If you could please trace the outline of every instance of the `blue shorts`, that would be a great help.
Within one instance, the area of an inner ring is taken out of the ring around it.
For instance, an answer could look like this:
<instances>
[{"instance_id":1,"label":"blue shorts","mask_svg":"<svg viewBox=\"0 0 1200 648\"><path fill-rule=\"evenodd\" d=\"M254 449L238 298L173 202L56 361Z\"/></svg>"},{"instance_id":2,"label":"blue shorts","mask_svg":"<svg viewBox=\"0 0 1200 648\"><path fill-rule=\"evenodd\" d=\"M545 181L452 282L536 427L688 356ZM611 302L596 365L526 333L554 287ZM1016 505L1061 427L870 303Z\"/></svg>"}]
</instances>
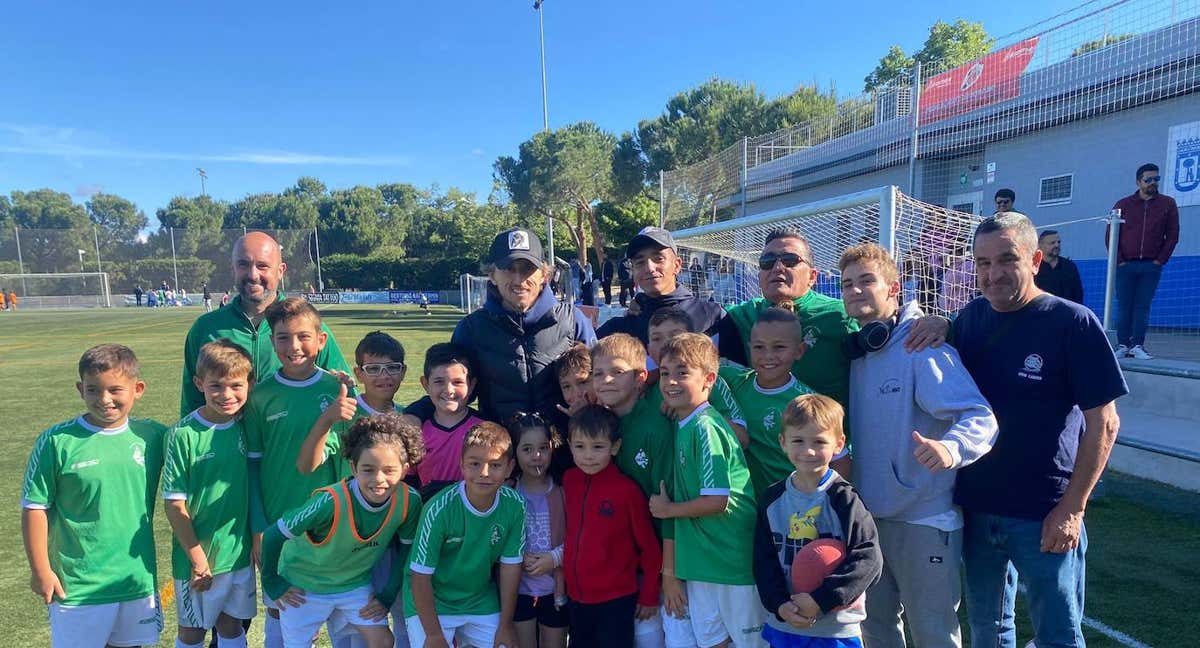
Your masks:
<instances>
[{"instance_id":1,"label":"blue shorts","mask_svg":"<svg viewBox=\"0 0 1200 648\"><path fill-rule=\"evenodd\" d=\"M864 648L861 637L832 638L828 637L814 637L784 632L767 625L763 629L763 639L773 648Z\"/></svg>"}]
</instances>

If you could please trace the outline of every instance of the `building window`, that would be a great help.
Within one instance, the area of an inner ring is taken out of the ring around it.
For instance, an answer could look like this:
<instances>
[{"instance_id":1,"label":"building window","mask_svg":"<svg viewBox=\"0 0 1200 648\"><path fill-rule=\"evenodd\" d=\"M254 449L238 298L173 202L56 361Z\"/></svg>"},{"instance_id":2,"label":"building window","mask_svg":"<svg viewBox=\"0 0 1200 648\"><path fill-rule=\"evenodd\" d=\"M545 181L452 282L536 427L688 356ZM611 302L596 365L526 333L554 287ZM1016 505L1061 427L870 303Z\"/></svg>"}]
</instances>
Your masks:
<instances>
[{"instance_id":1,"label":"building window","mask_svg":"<svg viewBox=\"0 0 1200 648\"><path fill-rule=\"evenodd\" d=\"M1073 182L1073 174L1065 174L1056 176L1041 178L1038 206L1048 206L1069 204L1072 198Z\"/></svg>"}]
</instances>

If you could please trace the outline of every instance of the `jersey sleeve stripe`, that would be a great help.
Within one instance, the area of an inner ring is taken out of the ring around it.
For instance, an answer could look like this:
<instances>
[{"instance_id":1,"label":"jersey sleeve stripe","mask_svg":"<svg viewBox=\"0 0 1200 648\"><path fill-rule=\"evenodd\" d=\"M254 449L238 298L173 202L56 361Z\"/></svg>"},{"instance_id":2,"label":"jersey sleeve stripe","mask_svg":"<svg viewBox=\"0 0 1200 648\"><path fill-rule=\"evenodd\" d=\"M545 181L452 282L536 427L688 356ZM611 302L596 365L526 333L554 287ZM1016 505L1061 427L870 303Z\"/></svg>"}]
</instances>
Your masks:
<instances>
[{"instance_id":1,"label":"jersey sleeve stripe","mask_svg":"<svg viewBox=\"0 0 1200 648\"><path fill-rule=\"evenodd\" d=\"M34 502L26 499L23 499L21 503L21 507L25 509L34 510L48 510L50 507L46 504Z\"/></svg>"},{"instance_id":2,"label":"jersey sleeve stripe","mask_svg":"<svg viewBox=\"0 0 1200 648\"><path fill-rule=\"evenodd\" d=\"M523 562L523 557L518 556L516 557L507 557L501 556L498 561L502 564L519 564Z\"/></svg>"},{"instance_id":3,"label":"jersey sleeve stripe","mask_svg":"<svg viewBox=\"0 0 1200 648\"><path fill-rule=\"evenodd\" d=\"M276 524L278 529L284 537L290 540L294 538L295 536L289 528L283 519L279 519Z\"/></svg>"},{"instance_id":4,"label":"jersey sleeve stripe","mask_svg":"<svg viewBox=\"0 0 1200 648\"><path fill-rule=\"evenodd\" d=\"M702 488L699 492L701 496L709 495L722 496L727 496L731 494L731 489L713 488Z\"/></svg>"},{"instance_id":5,"label":"jersey sleeve stripe","mask_svg":"<svg viewBox=\"0 0 1200 648\"><path fill-rule=\"evenodd\" d=\"M458 488L445 488L438 496L434 498L429 507L425 509L421 517L417 536L414 540L413 558L411 568L419 573L426 573L417 570L417 566L423 566L417 561L422 560L428 560L430 536L437 517L453 499L458 496ZM430 570L428 573L433 574L432 567L424 567Z\"/></svg>"},{"instance_id":6,"label":"jersey sleeve stripe","mask_svg":"<svg viewBox=\"0 0 1200 648\"><path fill-rule=\"evenodd\" d=\"M410 570L416 573L427 575L431 575L435 573L435 567L430 567L413 562L410 565Z\"/></svg>"},{"instance_id":7,"label":"jersey sleeve stripe","mask_svg":"<svg viewBox=\"0 0 1200 648\"><path fill-rule=\"evenodd\" d=\"M263 452L256 452L250 451L252 452L247 452L247 456L249 459L260 460L263 456Z\"/></svg>"},{"instance_id":8,"label":"jersey sleeve stripe","mask_svg":"<svg viewBox=\"0 0 1200 648\"><path fill-rule=\"evenodd\" d=\"M188 498L188 494L186 492L168 491L163 491L163 500L174 501L185 500Z\"/></svg>"}]
</instances>

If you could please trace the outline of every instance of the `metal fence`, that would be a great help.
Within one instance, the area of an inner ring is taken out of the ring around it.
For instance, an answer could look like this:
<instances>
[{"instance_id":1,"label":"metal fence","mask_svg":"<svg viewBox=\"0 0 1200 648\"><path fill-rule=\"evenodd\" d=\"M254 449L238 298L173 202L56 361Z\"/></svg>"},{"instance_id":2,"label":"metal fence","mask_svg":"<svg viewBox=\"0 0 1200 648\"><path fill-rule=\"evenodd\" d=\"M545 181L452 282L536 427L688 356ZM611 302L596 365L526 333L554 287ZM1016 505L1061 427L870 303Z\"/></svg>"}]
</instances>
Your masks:
<instances>
[{"instance_id":1,"label":"metal fence","mask_svg":"<svg viewBox=\"0 0 1200 648\"><path fill-rule=\"evenodd\" d=\"M97 228L53 229L16 228L0 232L0 274L12 275L0 289L15 292L23 304L33 308L38 304L61 307L96 303L86 297L100 293L97 281L52 278L47 275L66 273L106 273L116 307L131 302L136 287L148 292L166 286L180 303L198 303L197 297L206 283L216 300L226 290L236 293L232 281L231 258L234 242L247 232L243 228L200 231L175 228L162 229L132 243L109 241ZM319 244L315 230L251 230L265 232L279 241L283 259L287 266L281 288L286 292L311 292L321 287Z\"/></svg>"}]
</instances>

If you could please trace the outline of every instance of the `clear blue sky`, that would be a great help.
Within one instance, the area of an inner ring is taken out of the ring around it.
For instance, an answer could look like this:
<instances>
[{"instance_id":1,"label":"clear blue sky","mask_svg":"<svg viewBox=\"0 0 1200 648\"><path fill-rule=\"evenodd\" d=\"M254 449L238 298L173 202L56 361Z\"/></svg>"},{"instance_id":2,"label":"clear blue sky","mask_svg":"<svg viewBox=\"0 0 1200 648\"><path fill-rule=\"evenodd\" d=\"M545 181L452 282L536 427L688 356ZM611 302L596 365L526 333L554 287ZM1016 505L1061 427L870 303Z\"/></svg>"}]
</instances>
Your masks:
<instances>
[{"instance_id":1,"label":"clear blue sky","mask_svg":"<svg viewBox=\"0 0 1200 648\"><path fill-rule=\"evenodd\" d=\"M173 196L200 193L195 167L207 169L209 194L232 202L250 193L282 190L304 174L318 177L332 188L391 181L456 186L485 195L491 189L491 163L542 127L537 20L531 0L397 1L358 8L359 3L147 2L74 1L12 3L6 9L0 52L0 193L46 187L72 194L80 202L99 189L133 199L156 227L154 212ZM625 0L545 0L545 21L551 127L587 119L619 134L660 113L669 96L713 76L753 83L770 97L804 83L835 84L841 96L859 93L863 78L893 42L915 51L934 20L980 20L992 35L1001 36L1080 3L1057 0L990 2L863 0L856 2Z\"/></svg>"}]
</instances>

